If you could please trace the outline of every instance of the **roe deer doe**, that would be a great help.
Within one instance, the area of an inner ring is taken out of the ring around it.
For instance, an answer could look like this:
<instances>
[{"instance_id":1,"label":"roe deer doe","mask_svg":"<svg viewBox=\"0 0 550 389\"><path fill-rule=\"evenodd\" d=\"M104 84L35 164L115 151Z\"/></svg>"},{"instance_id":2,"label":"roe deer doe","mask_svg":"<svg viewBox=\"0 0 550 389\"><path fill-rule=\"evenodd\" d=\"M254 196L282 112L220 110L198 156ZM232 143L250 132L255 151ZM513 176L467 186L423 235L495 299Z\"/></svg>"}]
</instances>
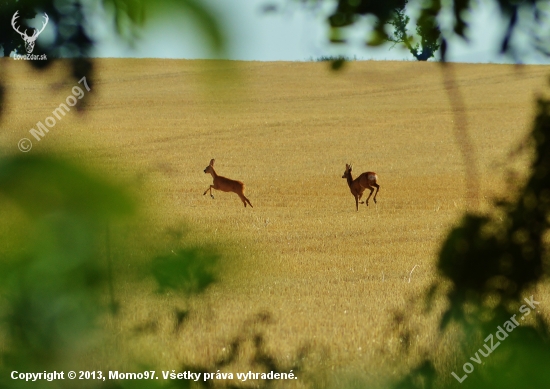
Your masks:
<instances>
[{"instance_id":1,"label":"roe deer doe","mask_svg":"<svg viewBox=\"0 0 550 389\"><path fill-rule=\"evenodd\" d=\"M379 190L379 186L377 182L378 177L376 173L372 172L364 172L354 180L352 176L352 166L347 164L346 165L346 169L342 177L347 179L347 183L353 196L354 195L356 203L356 209L358 212L358 205L359 203L363 204L365 202L359 202L366 188L370 189L370 193L366 201L366 205L368 206L368 202L375 188L376 188L376 192L373 199L376 204L376 196Z\"/></svg>"},{"instance_id":2,"label":"roe deer doe","mask_svg":"<svg viewBox=\"0 0 550 389\"><path fill-rule=\"evenodd\" d=\"M235 180L230 179L222 176L217 175L213 166L215 161L216 160L212 159L209 165L204 169L204 173L210 173L213 178L213 184L202 194L205 195L209 190L211 198L215 198L212 193L212 189L220 190L226 192L234 192L239 196L245 207L247 206L247 202L251 207L253 207L249 200L245 197L244 192L245 187L243 182Z\"/></svg>"}]
</instances>

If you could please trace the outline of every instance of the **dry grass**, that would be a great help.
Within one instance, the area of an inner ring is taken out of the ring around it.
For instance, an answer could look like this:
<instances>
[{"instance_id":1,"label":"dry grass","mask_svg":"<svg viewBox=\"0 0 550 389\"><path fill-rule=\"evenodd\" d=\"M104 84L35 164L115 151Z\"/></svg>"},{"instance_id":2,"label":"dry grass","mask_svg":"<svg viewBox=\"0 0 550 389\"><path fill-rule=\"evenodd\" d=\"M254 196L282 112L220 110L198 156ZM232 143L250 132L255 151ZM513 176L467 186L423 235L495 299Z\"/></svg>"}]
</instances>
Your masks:
<instances>
[{"instance_id":1,"label":"dry grass","mask_svg":"<svg viewBox=\"0 0 550 389\"><path fill-rule=\"evenodd\" d=\"M270 312L273 323L262 326L270 350L280 359L290 361L300 346L310 344L310 364L321 362L326 373L348 366L360 367L365 377L378 377L381 371L394 377L406 363L399 357L401 339L393 329L392 312L406 308L410 298L422 292L436 277L435 264L438 248L448 228L475 200L464 196L472 174L464 169L461 155L453 136L453 117L437 63L356 62L335 75L322 63L252 63L158 60L97 60L97 72L87 111L81 117L72 111L30 151L53 150L102 164L120 179L142 189L154 219L151 234L188 224L196 231L187 239L197 243L229 241L240 263L235 270L227 269L222 282L192 302L173 296L154 296L149 285L139 288L121 283L116 291L124 303L121 317L111 324L123 335L118 341L136 355L164 368L176 368L182 362L205 363L222 354L227 340L258 312ZM457 81L466 102L468 123L479 165L481 200L511 185L503 181L503 164L530 127L535 93L543 89L548 66L456 65ZM44 74L30 72L21 62L3 61L2 66L11 98L5 112L0 140L6 153L15 152L17 142L37 121L45 119L69 95L72 84L60 84L64 70L61 65ZM353 162L355 175L367 170L377 172L381 187L378 204L356 208L343 176L346 162ZM244 181L253 207L244 209L237 195L218 192L214 201L202 194L212 179L202 171L214 157L218 174ZM434 321L418 317L418 323L426 323L416 340L428 347L440 347L443 356L448 344L434 344ZM181 331L173 332L171 317L173 306L193 307L191 318ZM157 331L135 337L130 329L148 322L155 323ZM408 273L417 265L410 282Z\"/></svg>"}]
</instances>

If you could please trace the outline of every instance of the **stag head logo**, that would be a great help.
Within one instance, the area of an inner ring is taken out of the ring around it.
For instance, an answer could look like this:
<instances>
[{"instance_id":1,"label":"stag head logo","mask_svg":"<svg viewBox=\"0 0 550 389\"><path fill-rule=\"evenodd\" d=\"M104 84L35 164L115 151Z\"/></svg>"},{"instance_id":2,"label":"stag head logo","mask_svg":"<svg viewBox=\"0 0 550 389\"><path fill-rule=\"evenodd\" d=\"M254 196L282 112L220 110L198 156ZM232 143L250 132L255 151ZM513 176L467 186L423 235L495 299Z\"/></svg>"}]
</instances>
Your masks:
<instances>
[{"instance_id":1,"label":"stag head logo","mask_svg":"<svg viewBox=\"0 0 550 389\"><path fill-rule=\"evenodd\" d=\"M16 25L16 20L19 16L18 15L18 11L16 11L12 18L11 23L14 30L21 35L25 43L25 46L27 53L31 54L34 48L36 39L42 32L46 26L49 20L48 15L44 12L44 18L45 20L41 29L39 30L35 29L32 36L28 36L25 29L25 32L21 32Z\"/></svg>"}]
</instances>

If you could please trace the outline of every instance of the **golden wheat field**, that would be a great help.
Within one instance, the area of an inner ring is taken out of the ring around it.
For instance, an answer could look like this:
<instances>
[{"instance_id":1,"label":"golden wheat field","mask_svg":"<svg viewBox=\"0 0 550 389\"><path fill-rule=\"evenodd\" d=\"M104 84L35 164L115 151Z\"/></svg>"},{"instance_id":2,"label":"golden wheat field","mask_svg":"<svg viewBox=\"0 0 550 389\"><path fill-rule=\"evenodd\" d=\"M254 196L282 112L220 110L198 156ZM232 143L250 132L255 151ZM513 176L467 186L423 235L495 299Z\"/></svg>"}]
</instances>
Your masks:
<instances>
[{"instance_id":1,"label":"golden wheat field","mask_svg":"<svg viewBox=\"0 0 550 389\"><path fill-rule=\"evenodd\" d=\"M530 129L536 93L545 91L550 67L453 64L456 83L462 96L477 169L467 170L453 128L455 118L444 86L442 69L437 63L395 62L350 62L339 72L332 72L326 63L314 63L104 59L95 62L95 81L87 95L85 112L71 111L38 142L27 132L46 117L70 94L75 82L66 81L63 63L41 74L16 61L2 60L3 76L11 97L4 109L0 139L3 154L18 153L17 141L25 136L33 141L31 153L50 152L76 157L83 163L99 165L142 199L146 235L184 233L184 240L193 244L212 244L225 250L225 264L219 281L204 294L191 299L154 293L150 284L119 281L114 287L122 309L116 318L107 320L117 349L128 351L127 365L138 359L163 369L176 369L183 364L205 365L227 353L230 341L238 334L263 334L266 349L285 367L305 349L303 376L338 387L340 373L351 372L375 386L396 378L426 349L441 355L442 366L452 358L450 340L435 337L438 306L431 317L419 315L414 339L400 339L394 313L403 310L437 278L436 259L444 235L466 210L482 211L493 197L518 184L505 181L505 169L515 162L509 155ZM346 163L352 163L354 176L368 170L378 173L380 188L376 204L360 205L358 211L343 175ZM215 199L203 195L213 179L203 171L213 157L217 174L243 181L253 208L244 208L236 194L214 191ZM252 339L247 340L233 371L246 371L252 350ZM189 319L174 331L173 310L189 309ZM121 270L132 268L132 260L118 252ZM466 195L475 181L481 183L478 193ZM402 353L402 342L407 342L411 357Z\"/></svg>"}]
</instances>

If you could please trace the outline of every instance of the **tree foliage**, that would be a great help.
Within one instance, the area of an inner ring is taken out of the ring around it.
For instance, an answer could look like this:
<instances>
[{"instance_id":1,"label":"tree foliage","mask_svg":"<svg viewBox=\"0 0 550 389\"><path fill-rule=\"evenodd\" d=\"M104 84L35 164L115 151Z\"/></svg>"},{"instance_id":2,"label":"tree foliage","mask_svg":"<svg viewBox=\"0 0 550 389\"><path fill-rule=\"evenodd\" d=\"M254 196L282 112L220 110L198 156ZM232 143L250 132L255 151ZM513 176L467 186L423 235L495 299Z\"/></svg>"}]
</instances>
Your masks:
<instances>
[{"instance_id":1,"label":"tree foliage","mask_svg":"<svg viewBox=\"0 0 550 389\"><path fill-rule=\"evenodd\" d=\"M183 246L179 240L168 242L176 254L168 256L156 254L155 245L150 242L141 242L141 249L136 241L113 243L110 225L125 224L126 234L132 227L131 218L136 212L136 202L127 191L71 161L50 156L30 153L0 158L0 203L3 227L0 238L0 388L22 387L28 382L10 379L11 371L34 372L69 370L94 370L92 354L96 347L114 351L102 343L104 316L117 314L119 305L114 290L122 287L135 288L136 284L129 281L127 275L131 265L137 274L155 280L158 291L174 290L186 298L193 293L202 293L217 280L216 260L220 256L213 248ZM72 382L65 377L65 381L39 382L41 388L72 387ZM112 383L97 380L88 387L111 387ZM120 256L134 259L124 264L123 272ZM138 382L125 384L128 388L140 386ZM118 259L111 254L115 251L120 253Z\"/></svg>"},{"instance_id":2,"label":"tree foliage","mask_svg":"<svg viewBox=\"0 0 550 389\"><path fill-rule=\"evenodd\" d=\"M471 0L448 2L442 2L438 0L431 0L427 1L417 0L412 1L404 0L372 1L368 0L338 0L337 5L328 18L329 23L333 31L333 36L342 36L339 30L357 23L361 17L370 16L375 20L373 27L369 28L370 37L367 42L370 45L381 45L389 39L385 26L392 23L395 17L395 10L404 10L408 3L420 10L411 22L419 28L417 32L423 38L422 47L428 48L436 42L441 31L441 59L445 61L449 39L454 35L468 40L468 15L475 12L476 0ZM539 52L550 55L550 18L546 0L528 0L519 2L514 0L500 0L496 3L501 12L500 17L503 24L507 26L501 40L500 51L513 57L517 62L521 62L521 53L525 45L524 41L514 39L517 35L524 34L528 37L528 46ZM443 14L452 14L453 18L450 23L444 24Z\"/></svg>"},{"instance_id":3,"label":"tree foliage","mask_svg":"<svg viewBox=\"0 0 550 389\"><path fill-rule=\"evenodd\" d=\"M418 61L426 61L434 56L440 46L440 31L438 26L434 17L426 17L417 21L416 32L421 41L413 45L414 37L408 33L407 26L411 18L405 14L407 1L405 1L403 8L394 9L394 17L387 23L394 28L393 34L388 34L388 41L393 42L395 47L396 44L403 44Z\"/></svg>"}]
</instances>

